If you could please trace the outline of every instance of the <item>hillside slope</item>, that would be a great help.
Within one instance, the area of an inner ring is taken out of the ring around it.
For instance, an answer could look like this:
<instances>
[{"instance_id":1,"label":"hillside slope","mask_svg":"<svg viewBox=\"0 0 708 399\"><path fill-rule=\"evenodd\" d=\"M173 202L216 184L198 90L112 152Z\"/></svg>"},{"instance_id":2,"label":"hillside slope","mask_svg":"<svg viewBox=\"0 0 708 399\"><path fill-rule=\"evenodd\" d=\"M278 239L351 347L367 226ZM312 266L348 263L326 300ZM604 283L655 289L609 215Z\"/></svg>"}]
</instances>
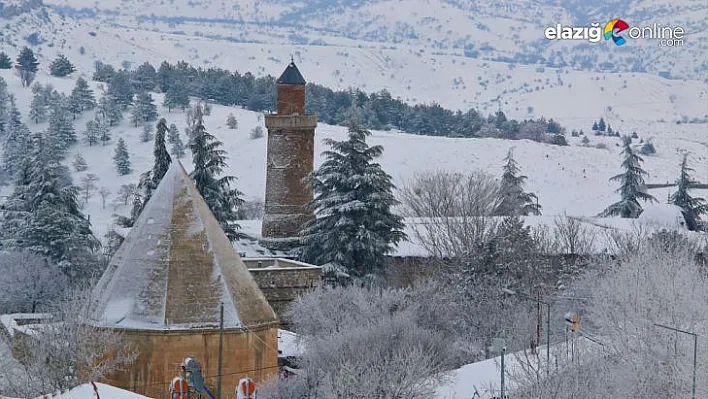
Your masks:
<instances>
[{"instance_id":1,"label":"hillside slope","mask_svg":"<svg viewBox=\"0 0 708 399\"><path fill-rule=\"evenodd\" d=\"M617 118L621 132L642 129L644 123L659 121L708 121L708 80L687 80L665 79L651 73L631 72L612 73L575 70L570 66L549 67L542 64L527 65L466 57L463 44L454 44L448 49L435 44L439 35L459 35L489 42L510 52L527 45L513 38L536 32L532 22L511 19L500 10L469 9L441 0L412 0L424 2L420 7L400 7L396 1L384 0L340 7L308 8L299 3L287 6L283 3L237 2L244 23L188 22L135 19L138 5L144 13L161 15L153 4L124 0L118 4L108 1L93 6L72 1L72 7L89 9L72 13L80 19L64 16L34 0L33 7L20 14L4 17L3 48L13 59L29 39L38 55L44 72L56 54L63 53L84 73L92 71L96 61L111 63L118 67L125 61L134 65L148 61L158 66L164 59L173 63L182 60L201 67L218 67L252 73L257 76L278 75L292 54L308 80L336 89L358 87L366 91L386 90L410 103L436 102L448 108L466 110L473 107L487 114L501 109L511 118L552 118L572 128L586 129L600 117ZM389 31L388 23L398 19L429 33L414 40L369 41L341 33L363 28L361 35L376 31L381 24ZM293 7L298 8L298 15L323 32L331 29L321 24L335 24L324 45L298 39L292 35L305 35L309 28L284 22L264 22L286 14ZM194 15L195 3L200 12L231 18L217 13L223 6L204 0L200 3L175 0L159 10L167 15ZM708 57L704 48L674 48L683 55L651 50L651 63L666 55L678 63L683 56L697 57L685 65L700 69ZM571 18L568 9L544 6L550 18ZM468 24L465 19L487 16L501 18L492 25L489 21ZM572 52L583 51L584 44L553 42L552 46L572 46ZM508 2L520 10L527 3ZM367 18L373 18L370 25L363 24ZM507 31L514 32L510 40L506 35Z\"/></svg>"},{"instance_id":2,"label":"hillside slope","mask_svg":"<svg viewBox=\"0 0 708 399\"><path fill-rule=\"evenodd\" d=\"M512 147L524 174L528 176L527 189L537 193L545 215L563 214L592 216L617 199L616 185L608 182L608 178L619 171L620 158L617 138L590 136L591 147L581 147L579 138L569 138L571 146L563 147L524 141L511 141L491 139L460 139L419 136L400 133L374 131L370 143L383 145L385 150L381 163L399 187L418 172L434 169L466 172L479 168L499 177L506 152ZM151 168L153 143L140 143L139 137L142 127L135 128L127 118L112 130L112 140L107 146L78 144L71 148L68 162L79 152L88 161L89 169L84 172L73 172L76 185L87 172L99 175L98 187L107 187L111 192L104 210L98 193L89 199L84 210L90 217L96 233L100 236L112 226L112 213L128 213L131 207L115 202L116 194L122 184L137 183L139 174ZM238 177L238 186L248 200L263 199L265 184L266 139L249 139L249 131L256 126L264 127L261 114L234 108L215 105L205 120L207 130L222 141L229 157L228 173ZM708 182L708 146L706 142L704 126L695 124L654 123L641 130L641 138L653 138L658 154L646 157L644 166L650 175L648 181L661 183L675 180L683 151L690 151L697 179ZM21 87L19 80L11 71L0 71L0 75L8 82L9 90L16 95L24 119L32 131L46 130L46 124L34 124L26 120L32 91ZM123 136L130 152L133 174L119 177L112 159L116 140ZM320 154L325 148L322 143L323 138L344 139L346 128L320 124L316 130L315 165L322 163ZM52 78L42 73L37 78L38 83L49 83L59 90L68 93L74 85L75 76L64 78ZM187 116L182 112L169 112L159 105L159 115L184 130ZM94 115L88 112L76 119L75 125L79 134L84 130L85 122ZM239 128L233 131L225 126L228 113L233 113L239 121ZM669 189L658 189L650 192L661 201L665 201ZM182 161L187 170L192 170L191 158L188 154ZM162 94L153 94L158 105L162 103ZM609 149L598 149L591 146L605 143ZM11 188L3 187L2 194L7 195Z\"/></svg>"}]
</instances>

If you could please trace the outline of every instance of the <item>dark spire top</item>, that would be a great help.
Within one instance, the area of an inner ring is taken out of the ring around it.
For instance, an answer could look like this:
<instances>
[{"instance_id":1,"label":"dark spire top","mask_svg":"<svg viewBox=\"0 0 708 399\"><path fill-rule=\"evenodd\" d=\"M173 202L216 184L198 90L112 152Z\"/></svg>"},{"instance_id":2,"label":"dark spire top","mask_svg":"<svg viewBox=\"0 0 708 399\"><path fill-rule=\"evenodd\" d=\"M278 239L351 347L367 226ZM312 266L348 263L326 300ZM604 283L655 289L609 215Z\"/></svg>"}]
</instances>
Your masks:
<instances>
[{"instance_id":1,"label":"dark spire top","mask_svg":"<svg viewBox=\"0 0 708 399\"><path fill-rule=\"evenodd\" d=\"M291 56L291 62L282 74L277 80L276 83L279 84L306 85L306 82L298 69L295 65Z\"/></svg>"}]
</instances>

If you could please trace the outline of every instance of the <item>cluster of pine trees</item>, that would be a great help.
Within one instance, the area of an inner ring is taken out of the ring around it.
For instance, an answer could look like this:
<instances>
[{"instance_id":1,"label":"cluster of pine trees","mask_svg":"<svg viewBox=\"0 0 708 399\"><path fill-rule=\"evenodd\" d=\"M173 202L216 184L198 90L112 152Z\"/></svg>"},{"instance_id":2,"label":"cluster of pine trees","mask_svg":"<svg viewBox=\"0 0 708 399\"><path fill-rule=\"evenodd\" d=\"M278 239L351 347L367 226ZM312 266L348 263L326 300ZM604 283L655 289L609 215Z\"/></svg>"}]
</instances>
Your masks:
<instances>
[{"instance_id":1,"label":"cluster of pine trees","mask_svg":"<svg viewBox=\"0 0 708 399\"><path fill-rule=\"evenodd\" d=\"M320 85L309 83L306 89L307 112L318 114L318 119L325 123L344 126L354 113L364 128L380 130L397 129L416 134L457 137L492 137L510 139L526 139L565 146L564 130L556 121L544 119L518 121L509 119L500 111L486 118L472 108L466 112L448 110L436 104L410 106L399 98L394 98L385 90L375 93L368 94L360 90L335 91ZM166 94L164 105L170 109L187 109L190 96L208 99L227 106L240 106L253 111L275 110L276 93L275 78L269 75L257 78L249 72L242 74L217 68L196 68L182 61L172 65L165 61L157 69L147 62L132 70L121 69L99 62L95 64L94 80L124 87L126 91L158 90Z\"/></svg>"},{"instance_id":2,"label":"cluster of pine trees","mask_svg":"<svg viewBox=\"0 0 708 399\"><path fill-rule=\"evenodd\" d=\"M616 190L620 195L620 200L607 207L599 216L619 216L623 218L637 218L643 211L640 201L645 202L658 202L655 197L647 193L645 178L649 174L640 167L643 159L633 147L631 137L624 137L622 154L623 158L622 166L623 172L610 178L610 181L616 181L620 183L620 187ZM696 183L691 174L694 170L688 166L688 154L684 154L680 169L680 175L676 182L676 191L669 195L668 203L680 207L689 230L698 230L703 228L701 216L708 213L708 205L703 198L691 196L690 190Z\"/></svg>"},{"instance_id":3,"label":"cluster of pine trees","mask_svg":"<svg viewBox=\"0 0 708 399\"><path fill-rule=\"evenodd\" d=\"M88 121L81 137L89 145L104 145L111 140L111 127L123 119L123 113L132 107L133 120L146 125L153 141L151 122L158 118L152 96L145 91L134 93L133 87L118 79L111 81L98 103L86 81L80 77L70 95L58 92L50 85L35 83L32 87L33 96L28 117L32 123L49 123L45 131L32 133L24 123L13 95L8 92L6 81L0 77L0 142L3 150L0 174L3 183L14 183L14 189L0 211L0 250L26 251L40 255L63 271L72 283L80 283L101 273L107 259L120 241L114 232L108 235L110 248L101 248L101 243L92 233L89 220L81 211L81 195L85 200L93 183L88 176L78 186L73 183L66 161L68 150L80 140L74 125L75 118L83 112L94 110L94 118ZM203 121L205 106L199 105L190 112L189 145L195 166L191 177L231 240L239 237L237 220L242 203L241 194L234 186L234 176L221 176L226 165L226 157L220 142L206 131ZM132 196L133 206L130 217L117 217L120 225L131 227L172 162L171 154L178 158L184 157L186 147L175 124L168 125L165 118L158 120L155 133L154 167L141 175L139 184L125 196ZM114 158L118 173L124 175L132 172L129 153L123 137L118 137ZM89 166L78 153L72 164L77 171L85 171ZM103 201L108 193L103 189Z\"/></svg>"},{"instance_id":4,"label":"cluster of pine trees","mask_svg":"<svg viewBox=\"0 0 708 399\"><path fill-rule=\"evenodd\" d=\"M227 166L227 157L221 142L207 131L204 125L204 105L197 104L192 113L192 122L189 130L189 147L192 157L194 168L190 175L197 188L229 239L233 241L243 236L237 231L241 228L236 221L242 218L238 211L243 204L242 193L235 188L236 178L232 176L221 176ZM172 161L167 145L171 143L172 153L177 159L185 155L184 146L180 138L178 129L175 124L168 125L165 118L161 118L157 123L154 139L154 161L153 168L141 174L139 181L134 190L124 189L130 192L125 198L132 195L132 208L129 216L115 215L116 223L123 227L132 227L139 217L148 201L166 173ZM120 139L116 151L115 160L120 170L127 174L131 172L124 141ZM116 243L120 244L120 236ZM112 231L113 236L118 235Z\"/></svg>"}]
</instances>

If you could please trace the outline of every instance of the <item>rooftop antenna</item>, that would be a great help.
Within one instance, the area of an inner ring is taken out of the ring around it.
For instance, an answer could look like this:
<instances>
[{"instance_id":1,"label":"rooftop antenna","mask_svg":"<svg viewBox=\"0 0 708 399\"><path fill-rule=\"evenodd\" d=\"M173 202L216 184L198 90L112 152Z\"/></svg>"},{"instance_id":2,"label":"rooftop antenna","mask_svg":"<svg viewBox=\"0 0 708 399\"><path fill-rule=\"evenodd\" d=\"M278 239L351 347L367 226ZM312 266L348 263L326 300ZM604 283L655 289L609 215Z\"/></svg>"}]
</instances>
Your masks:
<instances>
[{"instance_id":1,"label":"rooftop antenna","mask_svg":"<svg viewBox=\"0 0 708 399\"><path fill-rule=\"evenodd\" d=\"M291 53L291 63L294 64L294 57Z\"/></svg>"}]
</instances>

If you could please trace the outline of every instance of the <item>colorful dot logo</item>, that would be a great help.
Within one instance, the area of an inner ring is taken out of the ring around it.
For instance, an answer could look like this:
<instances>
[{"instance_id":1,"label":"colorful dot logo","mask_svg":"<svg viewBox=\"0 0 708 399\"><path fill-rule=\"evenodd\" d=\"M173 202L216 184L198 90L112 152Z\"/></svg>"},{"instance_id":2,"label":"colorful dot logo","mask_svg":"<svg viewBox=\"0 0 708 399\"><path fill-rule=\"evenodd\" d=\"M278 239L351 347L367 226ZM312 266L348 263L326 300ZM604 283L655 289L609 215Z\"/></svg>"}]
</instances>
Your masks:
<instances>
[{"instance_id":1,"label":"colorful dot logo","mask_svg":"<svg viewBox=\"0 0 708 399\"><path fill-rule=\"evenodd\" d=\"M626 40L622 36L616 35L619 33L629 29L628 23L623 20L619 19L613 19L606 24L604 28L604 36L605 40L612 39L616 45L620 46L626 43Z\"/></svg>"}]
</instances>

